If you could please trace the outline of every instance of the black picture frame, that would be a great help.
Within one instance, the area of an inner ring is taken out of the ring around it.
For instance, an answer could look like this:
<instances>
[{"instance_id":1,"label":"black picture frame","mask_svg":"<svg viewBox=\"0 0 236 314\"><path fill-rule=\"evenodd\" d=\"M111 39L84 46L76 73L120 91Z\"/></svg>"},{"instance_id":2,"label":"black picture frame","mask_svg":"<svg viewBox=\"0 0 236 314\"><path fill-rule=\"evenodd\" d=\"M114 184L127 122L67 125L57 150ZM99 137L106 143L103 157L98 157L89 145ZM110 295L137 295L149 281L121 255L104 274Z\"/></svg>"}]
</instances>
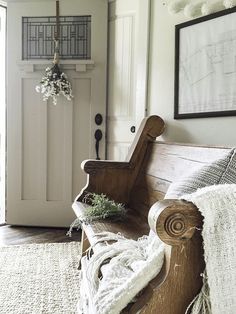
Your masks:
<instances>
[{"instance_id":1,"label":"black picture frame","mask_svg":"<svg viewBox=\"0 0 236 314\"><path fill-rule=\"evenodd\" d=\"M195 19L175 26L175 68L174 91L174 119L182 119L212 117L229 116L236 116L236 6L235 8L225 10L206 16ZM227 51L233 51L234 59L229 58L235 65L231 70L226 57L224 49L228 49ZM229 96L223 86L219 88L219 82L226 84L225 80L231 84L225 86L230 90L231 94ZM200 31L205 39L199 38ZM209 88L213 91L212 96L210 96ZM224 24L227 31L221 29ZM228 68L233 73L226 73ZM205 99L201 102L197 97ZM210 38L209 45L205 42ZM218 96L213 95L215 92L220 94ZM217 36L220 41L214 41ZM217 51L214 58L214 48ZM206 88L204 88L204 79L206 84ZM234 26L234 32L230 29ZM191 37L192 32L196 35ZM202 63L198 62L203 59ZM200 64L200 68L196 67ZM204 42L203 46L200 45ZM219 71L223 71L223 74Z\"/></svg>"}]
</instances>

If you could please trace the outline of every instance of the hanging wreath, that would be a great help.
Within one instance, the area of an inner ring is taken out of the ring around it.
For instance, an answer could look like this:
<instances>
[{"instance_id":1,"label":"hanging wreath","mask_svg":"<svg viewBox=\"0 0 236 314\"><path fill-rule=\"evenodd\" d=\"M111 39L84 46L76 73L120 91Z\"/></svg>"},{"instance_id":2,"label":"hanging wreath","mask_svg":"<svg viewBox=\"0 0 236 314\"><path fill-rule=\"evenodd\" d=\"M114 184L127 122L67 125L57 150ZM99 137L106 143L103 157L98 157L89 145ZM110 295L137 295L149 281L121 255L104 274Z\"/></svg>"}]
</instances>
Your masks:
<instances>
[{"instance_id":1,"label":"hanging wreath","mask_svg":"<svg viewBox=\"0 0 236 314\"><path fill-rule=\"evenodd\" d=\"M61 93L67 100L71 100L73 97L71 84L68 80L66 74L60 70L59 63L59 0L56 3L56 22L57 26L55 36L55 51L54 55L53 66L46 68L45 73L40 82L36 87L36 91L43 94L43 100L46 101L51 97L55 106L57 103L57 99Z\"/></svg>"}]
</instances>

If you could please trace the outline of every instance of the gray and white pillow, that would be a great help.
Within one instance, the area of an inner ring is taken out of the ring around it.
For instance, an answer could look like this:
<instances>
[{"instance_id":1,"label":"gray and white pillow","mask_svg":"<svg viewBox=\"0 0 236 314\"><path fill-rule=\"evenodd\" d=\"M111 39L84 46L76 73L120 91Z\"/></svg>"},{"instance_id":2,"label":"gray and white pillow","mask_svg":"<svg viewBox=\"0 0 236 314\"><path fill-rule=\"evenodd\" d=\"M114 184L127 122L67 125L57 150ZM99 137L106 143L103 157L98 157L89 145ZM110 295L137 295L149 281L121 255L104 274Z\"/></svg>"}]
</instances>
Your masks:
<instances>
[{"instance_id":1,"label":"gray and white pillow","mask_svg":"<svg viewBox=\"0 0 236 314\"><path fill-rule=\"evenodd\" d=\"M165 199L179 199L182 195L192 193L196 191L197 189L212 185L221 184L229 184L236 183L236 149L231 149L225 156L215 161L210 164L206 165L194 172L190 175L186 177L183 177L179 180L171 184L165 196Z\"/></svg>"}]
</instances>

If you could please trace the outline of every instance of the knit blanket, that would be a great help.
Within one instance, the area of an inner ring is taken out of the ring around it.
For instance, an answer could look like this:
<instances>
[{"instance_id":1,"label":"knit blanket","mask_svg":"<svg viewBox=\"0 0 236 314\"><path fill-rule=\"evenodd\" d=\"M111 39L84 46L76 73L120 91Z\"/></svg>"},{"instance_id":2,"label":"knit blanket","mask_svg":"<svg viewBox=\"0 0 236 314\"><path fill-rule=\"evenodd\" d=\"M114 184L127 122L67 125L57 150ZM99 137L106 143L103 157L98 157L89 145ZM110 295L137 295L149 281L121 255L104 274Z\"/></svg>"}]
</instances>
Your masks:
<instances>
[{"instance_id":1,"label":"knit blanket","mask_svg":"<svg viewBox=\"0 0 236 314\"><path fill-rule=\"evenodd\" d=\"M198 190L194 193L182 196L181 198L194 203L199 209L204 217L204 221L202 233L204 245L207 279L209 287L209 292L211 307L206 312L206 307L200 304L204 298L205 292L207 289L207 282L204 283L203 289L194 307L191 313L198 314L206 313L209 314L236 314L236 184L225 184L206 187Z\"/></svg>"},{"instance_id":2,"label":"knit blanket","mask_svg":"<svg viewBox=\"0 0 236 314\"><path fill-rule=\"evenodd\" d=\"M101 237L99 241L102 246L97 243L93 248L94 254L89 258L89 251L86 257L82 257L82 273L80 293L80 300L78 306L78 313L89 314L119 314L135 297L160 271L164 260L164 245L154 233L148 236L144 236L137 241L125 238L118 234L108 233L100 234ZM112 244L107 243L112 240Z\"/></svg>"}]
</instances>

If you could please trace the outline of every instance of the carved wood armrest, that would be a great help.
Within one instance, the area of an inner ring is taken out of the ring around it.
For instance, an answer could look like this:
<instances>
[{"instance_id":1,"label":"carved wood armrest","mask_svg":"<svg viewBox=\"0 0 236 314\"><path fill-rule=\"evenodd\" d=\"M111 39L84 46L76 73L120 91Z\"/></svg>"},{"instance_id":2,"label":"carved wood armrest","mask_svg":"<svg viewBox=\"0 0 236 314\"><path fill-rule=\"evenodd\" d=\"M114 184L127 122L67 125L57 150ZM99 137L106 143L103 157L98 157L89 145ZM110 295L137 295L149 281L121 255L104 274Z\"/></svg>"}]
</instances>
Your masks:
<instances>
[{"instance_id":1,"label":"carved wood armrest","mask_svg":"<svg viewBox=\"0 0 236 314\"><path fill-rule=\"evenodd\" d=\"M141 125L136 134L134 141L129 150L129 152L125 162L110 161L100 160L102 161L92 160L85 160L82 164L82 168L88 175L87 180L87 184L85 187L75 199L77 201L82 201L87 193L92 192L100 194L103 193L116 201L128 205L130 192L136 180L146 154L149 143L155 141L156 137L162 134L164 130L164 122L159 116L150 116L142 121Z\"/></svg>"},{"instance_id":2,"label":"carved wood armrest","mask_svg":"<svg viewBox=\"0 0 236 314\"><path fill-rule=\"evenodd\" d=\"M84 160L81 164L82 171L83 170L88 174L95 174L99 171L106 169L117 169L115 170L122 169L127 169L125 170L131 169L133 165L131 163L127 162L120 162L108 160L97 160L87 159L89 160Z\"/></svg>"},{"instance_id":3,"label":"carved wood armrest","mask_svg":"<svg viewBox=\"0 0 236 314\"><path fill-rule=\"evenodd\" d=\"M149 212L148 220L150 227L159 237L162 241L169 245L178 245L183 244L183 242L192 238L196 230L202 227L202 217L196 206L190 202L179 200L167 200L160 201L154 204L151 208Z\"/></svg>"},{"instance_id":4,"label":"carved wood armrest","mask_svg":"<svg viewBox=\"0 0 236 314\"><path fill-rule=\"evenodd\" d=\"M131 176L133 167L132 163L126 162L122 162L99 160L85 160L81 165L82 168L87 175L87 184L80 194L76 197L76 201L84 202L82 201L87 193L106 194L110 198L116 201L124 204L128 204L129 193L131 186Z\"/></svg>"}]
</instances>

